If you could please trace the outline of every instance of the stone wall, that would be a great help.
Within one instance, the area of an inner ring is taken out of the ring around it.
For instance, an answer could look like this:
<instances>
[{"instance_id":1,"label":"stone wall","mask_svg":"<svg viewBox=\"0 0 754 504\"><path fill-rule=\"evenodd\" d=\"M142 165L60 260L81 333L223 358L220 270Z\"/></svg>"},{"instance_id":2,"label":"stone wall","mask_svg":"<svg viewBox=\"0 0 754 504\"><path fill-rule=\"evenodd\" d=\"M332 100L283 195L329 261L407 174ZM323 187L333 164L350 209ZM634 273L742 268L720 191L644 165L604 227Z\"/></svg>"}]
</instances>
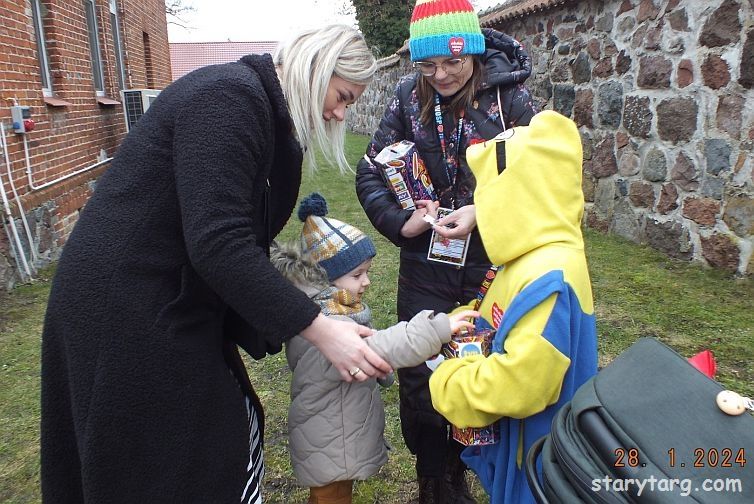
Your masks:
<instances>
[{"instance_id":1,"label":"stone wall","mask_svg":"<svg viewBox=\"0 0 754 504\"><path fill-rule=\"evenodd\" d=\"M385 108L394 94L396 85L401 77L412 71L408 53L406 51L378 60L379 69L373 81L354 105L349 108L348 121L347 127L350 131L371 136L377 128L384 114Z\"/></svg>"},{"instance_id":2,"label":"stone wall","mask_svg":"<svg viewBox=\"0 0 754 504\"><path fill-rule=\"evenodd\" d=\"M515 8L502 8L482 16L482 24L505 31L522 42L533 57L534 71L528 83L543 108L554 109L572 118L579 125L584 145L584 191L587 204L586 225L649 245L673 257L701 262L742 275L754 273L754 72L754 0L591 0L541 3L559 4L531 13L504 15ZM376 127L399 76L410 70L407 56L390 60L355 109L353 130L370 135Z\"/></svg>"},{"instance_id":3,"label":"stone wall","mask_svg":"<svg viewBox=\"0 0 754 504\"><path fill-rule=\"evenodd\" d=\"M638 243L647 243L673 257L695 260L739 274L754 274L754 173L754 0L593 0L571 2L539 12L489 23L519 39L533 56L534 72L528 83L543 105L573 118L580 127L584 144L584 191L587 202L586 223L591 227L615 233Z\"/></svg>"}]
</instances>

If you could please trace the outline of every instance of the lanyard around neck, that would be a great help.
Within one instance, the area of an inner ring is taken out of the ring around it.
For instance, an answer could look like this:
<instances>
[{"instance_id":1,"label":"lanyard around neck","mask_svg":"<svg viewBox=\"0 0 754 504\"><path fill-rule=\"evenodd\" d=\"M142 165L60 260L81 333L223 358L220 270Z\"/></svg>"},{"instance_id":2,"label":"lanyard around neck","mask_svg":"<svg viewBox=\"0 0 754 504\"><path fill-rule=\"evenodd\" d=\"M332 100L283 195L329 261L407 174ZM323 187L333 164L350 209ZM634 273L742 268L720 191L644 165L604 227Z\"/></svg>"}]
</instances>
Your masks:
<instances>
[{"instance_id":1,"label":"lanyard around neck","mask_svg":"<svg viewBox=\"0 0 754 504\"><path fill-rule=\"evenodd\" d=\"M458 156L460 149L460 143L463 129L464 111L461 111L458 123L456 139L456 157L451 169L451 164L448 158L445 140L444 129L439 94L435 92L435 117L440 145L450 188L454 187L456 182L458 170L460 163Z\"/></svg>"},{"instance_id":2,"label":"lanyard around neck","mask_svg":"<svg viewBox=\"0 0 754 504\"><path fill-rule=\"evenodd\" d=\"M478 311L481 304L485 296L497 273L499 266L495 265L492 265L486 274L486 275L480 286L477 296L474 301L473 310Z\"/></svg>"}]
</instances>

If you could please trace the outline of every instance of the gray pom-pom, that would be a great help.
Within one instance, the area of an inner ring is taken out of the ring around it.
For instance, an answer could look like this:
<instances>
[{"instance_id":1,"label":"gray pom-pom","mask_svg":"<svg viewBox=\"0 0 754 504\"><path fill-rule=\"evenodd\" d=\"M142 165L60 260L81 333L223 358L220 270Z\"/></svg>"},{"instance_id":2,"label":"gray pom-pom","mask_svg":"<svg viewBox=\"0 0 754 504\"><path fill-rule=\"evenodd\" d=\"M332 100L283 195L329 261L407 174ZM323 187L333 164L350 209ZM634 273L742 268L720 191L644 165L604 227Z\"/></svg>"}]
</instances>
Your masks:
<instances>
[{"instance_id":1,"label":"gray pom-pom","mask_svg":"<svg viewBox=\"0 0 754 504\"><path fill-rule=\"evenodd\" d=\"M312 215L323 217L328 213L327 203L324 197L318 193L313 193L303 199L298 210L298 217L303 223L306 219L306 218Z\"/></svg>"}]
</instances>

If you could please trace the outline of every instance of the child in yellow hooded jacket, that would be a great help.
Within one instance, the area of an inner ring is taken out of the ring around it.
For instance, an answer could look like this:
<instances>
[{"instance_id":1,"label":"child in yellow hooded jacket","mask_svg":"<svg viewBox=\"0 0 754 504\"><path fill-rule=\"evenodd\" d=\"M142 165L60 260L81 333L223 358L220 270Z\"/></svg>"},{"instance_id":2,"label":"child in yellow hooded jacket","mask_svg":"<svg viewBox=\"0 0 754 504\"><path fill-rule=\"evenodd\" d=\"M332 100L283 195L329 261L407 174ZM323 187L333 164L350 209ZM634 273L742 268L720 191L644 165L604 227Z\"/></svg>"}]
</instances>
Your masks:
<instances>
[{"instance_id":1,"label":"child in yellow hooded jacket","mask_svg":"<svg viewBox=\"0 0 754 504\"><path fill-rule=\"evenodd\" d=\"M445 360L430 377L430 389L434 408L458 427L482 427L496 422L500 423L501 440L493 445L468 447L463 453L463 459L478 475L492 502L520 503L534 501L522 468L522 458L533 442L550 430L551 421L557 410L572 397L577 388L597 372L597 344L593 302L581 228L584 203L582 188L582 150L579 132L571 120L553 111L543 111L535 116L529 125L512 128L493 140L467 148L467 160L477 180L475 196L475 219L486 251L492 262L500 266L479 307L478 329L493 327L496 331L490 356L476 356ZM436 231L447 234L453 232L440 226L453 221L451 216L438 222Z\"/></svg>"}]
</instances>

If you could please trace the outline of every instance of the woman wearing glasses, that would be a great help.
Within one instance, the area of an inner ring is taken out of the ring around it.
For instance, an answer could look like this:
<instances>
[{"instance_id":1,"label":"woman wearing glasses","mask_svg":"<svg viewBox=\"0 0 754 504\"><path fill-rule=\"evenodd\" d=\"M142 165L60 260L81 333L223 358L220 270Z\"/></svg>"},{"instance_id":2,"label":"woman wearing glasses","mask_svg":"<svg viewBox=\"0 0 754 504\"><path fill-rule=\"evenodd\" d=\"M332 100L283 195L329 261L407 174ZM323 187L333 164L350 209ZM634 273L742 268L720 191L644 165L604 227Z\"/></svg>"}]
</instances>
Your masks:
<instances>
[{"instance_id":1,"label":"woman wearing glasses","mask_svg":"<svg viewBox=\"0 0 754 504\"><path fill-rule=\"evenodd\" d=\"M435 215L438 207L456 210L473 204L475 181L465 160L466 146L494 137L512 126L527 124L536 112L530 93L522 84L532 71L530 58L517 41L497 31L480 28L477 15L467 0L418 0L411 19L409 46L416 73L402 78L357 170L356 187L360 202L375 228L401 249L397 301L399 320L408 320L424 308L447 312L477 296L481 284L491 265L476 231L472 231L464 264L449 264L428 260L430 241L430 224L423 220L425 214ZM416 456L420 503L449 502L474 502L465 483L465 467L459 457L462 446L449 438L448 422L432 408L428 385L431 368L437 360L414 368L399 370L400 413L403 436L408 447ZM387 188L378 167L370 161L385 147L401 140L413 141L433 183L437 201L418 203L415 211L404 210Z\"/></svg>"}]
</instances>

